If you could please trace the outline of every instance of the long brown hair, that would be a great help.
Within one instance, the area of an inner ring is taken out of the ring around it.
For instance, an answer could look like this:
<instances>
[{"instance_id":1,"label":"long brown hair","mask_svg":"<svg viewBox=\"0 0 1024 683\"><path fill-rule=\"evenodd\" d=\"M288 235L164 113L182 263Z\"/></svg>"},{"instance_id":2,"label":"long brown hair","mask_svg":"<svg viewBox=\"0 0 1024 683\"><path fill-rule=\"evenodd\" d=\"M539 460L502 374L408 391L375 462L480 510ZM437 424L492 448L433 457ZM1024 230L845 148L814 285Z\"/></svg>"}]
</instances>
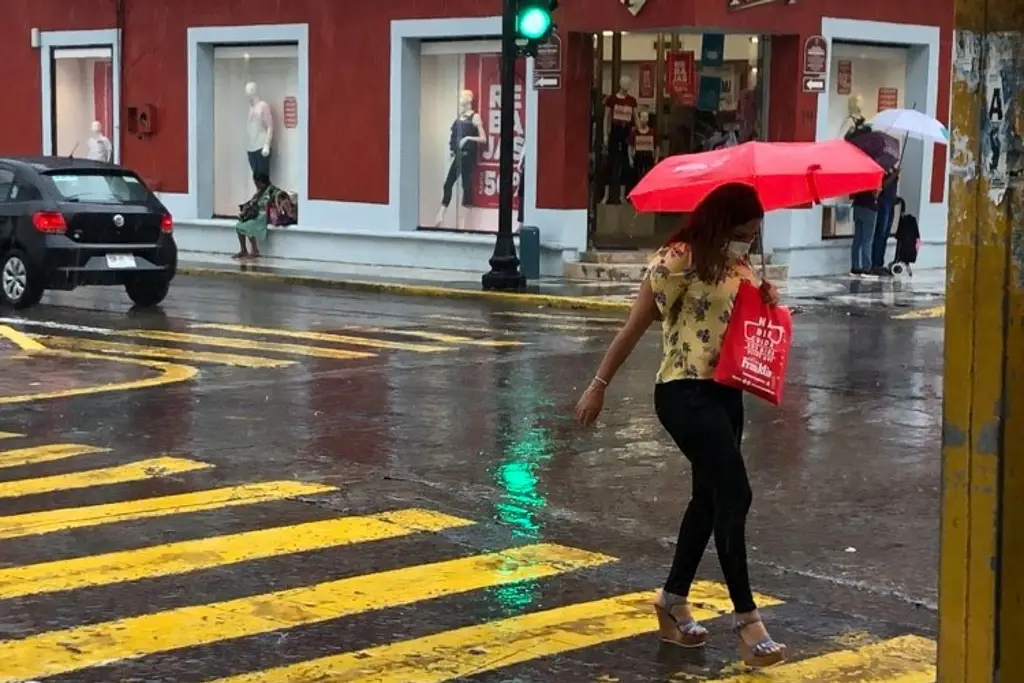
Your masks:
<instances>
[{"instance_id":1,"label":"long brown hair","mask_svg":"<svg viewBox=\"0 0 1024 683\"><path fill-rule=\"evenodd\" d=\"M685 224L666 242L666 246L679 243L689 245L693 267L701 281L710 284L721 282L725 276L728 255L727 248L736 228L751 221L764 218L764 209L755 190L748 185L733 183L717 187L698 205Z\"/></svg>"}]
</instances>

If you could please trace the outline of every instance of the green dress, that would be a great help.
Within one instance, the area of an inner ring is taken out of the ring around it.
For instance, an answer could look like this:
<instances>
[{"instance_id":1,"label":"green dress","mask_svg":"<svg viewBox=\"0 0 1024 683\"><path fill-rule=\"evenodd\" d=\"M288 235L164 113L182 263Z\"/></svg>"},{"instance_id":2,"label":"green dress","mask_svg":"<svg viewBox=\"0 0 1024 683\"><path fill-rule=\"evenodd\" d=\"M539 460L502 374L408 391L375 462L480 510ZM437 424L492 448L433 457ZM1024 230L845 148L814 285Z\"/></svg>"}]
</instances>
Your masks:
<instances>
[{"instance_id":1,"label":"green dress","mask_svg":"<svg viewBox=\"0 0 1024 683\"><path fill-rule=\"evenodd\" d=\"M269 202L277 190L273 185L268 185L262 192L254 196L240 207L240 219L236 225L236 231L240 234L261 241L266 238L268 226L267 207Z\"/></svg>"}]
</instances>

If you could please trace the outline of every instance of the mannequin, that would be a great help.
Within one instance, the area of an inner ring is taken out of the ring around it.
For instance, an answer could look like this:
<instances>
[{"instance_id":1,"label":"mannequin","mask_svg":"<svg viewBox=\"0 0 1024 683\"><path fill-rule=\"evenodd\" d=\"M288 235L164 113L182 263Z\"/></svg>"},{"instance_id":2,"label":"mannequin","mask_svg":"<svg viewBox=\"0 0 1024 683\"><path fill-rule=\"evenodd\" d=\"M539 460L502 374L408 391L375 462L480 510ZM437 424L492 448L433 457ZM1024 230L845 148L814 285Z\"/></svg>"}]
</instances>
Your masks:
<instances>
[{"instance_id":1,"label":"mannequin","mask_svg":"<svg viewBox=\"0 0 1024 683\"><path fill-rule=\"evenodd\" d=\"M452 157L444 184L441 206L437 214L435 227L441 226L447 209L451 202L456 180L461 178L462 204L465 210L460 212L457 218L460 230L464 226L469 210L473 206L474 194L472 184L479 155L479 145L486 142L486 134L481 116L474 108L474 92L464 89L460 94L459 103L459 114L451 125L449 139L449 150Z\"/></svg>"},{"instance_id":2,"label":"mannequin","mask_svg":"<svg viewBox=\"0 0 1024 683\"><path fill-rule=\"evenodd\" d=\"M108 163L112 161L112 146L110 140L104 135L101 122L95 120L91 125L91 135L87 143L87 158L91 160L106 162Z\"/></svg>"},{"instance_id":3,"label":"mannequin","mask_svg":"<svg viewBox=\"0 0 1024 683\"><path fill-rule=\"evenodd\" d=\"M245 93L249 101L249 109L246 127L246 148L249 164L253 174L270 175L271 149L273 138L273 122L272 113L269 105L259 97L256 82L248 82L245 86Z\"/></svg>"},{"instance_id":4,"label":"mannequin","mask_svg":"<svg viewBox=\"0 0 1024 683\"><path fill-rule=\"evenodd\" d=\"M863 115L863 98L861 94L857 93L850 97L847 104L848 114L841 125L839 133L840 137L844 137L851 131L864 125L866 120Z\"/></svg>"},{"instance_id":5,"label":"mannequin","mask_svg":"<svg viewBox=\"0 0 1024 683\"><path fill-rule=\"evenodd\" d=\"M611 204L618 204L622 202L622 189L625 173L629 163L629 155L628 151L630 134L634 128L637 100L628 93L632 82L627 75L620 78L618 91L605 99L605 134L607 142L607 153L610 166L610 179L605 202Z\"/></svg>"},{"instance_id":6,"label":"mannequin","mask_svg":"<svg viewBox=\"0 0 1024 683\"><path fill-rule=\"evenodd\" d=\"M649 126L649 113L645 110L639 112L637 116L637 127L630 133L629 144L629 154L634 174L634 181L639 182L654 166L658 159L657 139L656 132Z\"/></svg>"}]
</instances>

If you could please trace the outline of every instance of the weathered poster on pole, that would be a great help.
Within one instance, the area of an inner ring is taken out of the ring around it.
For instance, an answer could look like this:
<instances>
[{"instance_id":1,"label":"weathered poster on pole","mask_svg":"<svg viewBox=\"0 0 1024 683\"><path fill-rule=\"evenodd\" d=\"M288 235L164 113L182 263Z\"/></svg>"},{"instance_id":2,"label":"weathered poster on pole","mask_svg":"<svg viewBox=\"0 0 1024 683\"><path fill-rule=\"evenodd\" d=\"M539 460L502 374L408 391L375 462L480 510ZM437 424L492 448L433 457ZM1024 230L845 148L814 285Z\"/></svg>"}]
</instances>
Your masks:
<instances>
[{"instance_id":1,"label":"weathered poster on pole","mask_svg":"<svg viewBox=\"0 0 1024 683\"><path fill-rule=\"evenodd\" d=\"M1001 204L1009 184L1008 156L1013 142L1013 110L1016 93L1016 76L1013 57L1013 41L1017 34L1011 33L995 33L985 37L987 45L983 85L985 106L981 122L981 174L988 184L988 196L993 203Z\"/></svg>"}]
</instances>

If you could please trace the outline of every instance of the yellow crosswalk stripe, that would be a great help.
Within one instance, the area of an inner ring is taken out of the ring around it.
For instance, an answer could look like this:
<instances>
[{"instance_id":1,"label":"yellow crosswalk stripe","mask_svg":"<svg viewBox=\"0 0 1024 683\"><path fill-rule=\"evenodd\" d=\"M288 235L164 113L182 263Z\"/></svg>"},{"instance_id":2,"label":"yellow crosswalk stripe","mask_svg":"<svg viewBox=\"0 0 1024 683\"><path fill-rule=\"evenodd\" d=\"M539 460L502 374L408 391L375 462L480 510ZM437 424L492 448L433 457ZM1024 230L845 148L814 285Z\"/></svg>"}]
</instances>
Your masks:
<instances>
[{"instance_id":1,"label":"yellow crosswalk stripe","mask_svg":"<svg viewBox=\"0 0 1024 683\"><path fill-rule=\"evenodd\" d=\"M468 331L474 330L481 331L501 332L501 329L486 327L475 328L463 326L470 323L480 324L481 320L463 317L438 314L428 316L433 319L444 320L462 324L459 325ZM574 331L577 332L594 328L581 321L575 324L544 322L542 326L544 330ZM507 326L525 322L524 320L508 319L503 324ZM504 331L512 331L509 327ZM496 313L492 315L500 315ZM622 321L617 321L621 324Z\"/></svg>"},{"instance_id":2,"label":"yellow crosswalk stripe","mask_svg":"<svg viewBox=\"0 0 1024 683\"><path fill-rule=\"evenodd\" d=\"M619 326L623 324L625 318L583 316L542 313L519 311L502 311L494 314L501 317L516 318L524 318L546 320L553 320L564 323L574 322L577 323L600 324Z\"/></svg>"},{"instance_id":3,"label":"yellow crosswalk stripe","mask_svg":"<svg viewBox=\"0 0 1024 683\"><path fill-rule=\"evenodd\" d=\"M440 683L525 662L542 657L557 655L651 632L658 626L650 603L655 591L646 591L572 605L457 629L424 637L218 680L213 683L298 683L320 681L336 683L363 681L378 683ZM707 621L729 613L732 603L719 585L698 581L691 589L691 601L700 607L693 610L694 618ZM765 607L780 602L766 596L758 596L758 604Z\"/></svg>"},{"instance_id":4,"label":"yellow crosswalk stripe","mask_svg":"<svg viewBox=\"0 0 1024 683\"><path fill-rule=\"evenodd\" d=\"M936 683L936 644L929 639L910 635L856 648L839 651L766 669L755 673L746 673L724 679L718 683L790 683L798 681L841 681L845 683Z\"/></svg>"},{"instance_id":5,"label":"yellow crosswalk stripe","mask_svg":"<svg viewBox=\"0 0 1024 683\"><path fill-rule=\"evenodd\" d=\"M48 347L89 351L108 354L168 359L192 362L217 364L249 368L275 368L295 365L294 361L256 356L211 352L149 345L145 346L102 340L76 337L45 336L40 337Z\"/></svg>"},{"instance_id":6,"label":"yellow crosswalk stripe","mask_svg":"<svg viewBox=\"0 0 1024 683\"><path fill-rule=\"evenodd\" d=\"M609 563L615 558L558 545L538 544L494 553L376 573L227 601L172 610L34 635L23 639L0 642L0 681L8 682L64 674L104 664L184 648L322 622L368 611L389 608L495 586L561 574L572 570Z\"/></svg>"},{"instance_id":7,"label":"yellow crosswalk stripe","mask_svg":"<svg viewBox=\"0 0 1024 683\"><path fill-rule=\"evenodd\" d=\"M9 498L60 491L139 481L210 468L212 465L188 459L173 457L160 457L118 466L16 481L0 482L0 498Z\"/></svg>"},{"instance_id":8,"label":"yellow crosswalk stripe","mask_svg":"<svg viewBox=\"0 0 1024 683\"><path fill-rule=\"evenodd\" d=\"M53 461L77 456L109 452L109 449L77 444L49 444L49 445L0 451L0 468L6 468Z\"/></svg>"},{"instance_id":9,"label":"yellow crosswalk stripe","mask_svg":"<svg viewBox=\"0 0 1024 683\"><path fill-rule=\"evenodd\" d=\"M71 530L121 522L133 521L283 500L295 497L333 492L338 490L332 486L291 481L277 481L219 488L189 493L138 499L113 503L50 510L0 517L0 539L6 539Z\"/></svg>"},{"instance_id":10,"label":"yellow crosswalk stripe","mask_svg":"<svg viewBox=\"0 0 1024 683\"><path fill-rule=\"evenodd\" d=\"M419 532L433 532L472 525L471 521L427 510L408 509L372 515L320 521L155 546L0 570L0 599L70 590L184 573L266 558L404 536Z\"/></svg>"},{"instance_id":11,"label":"yellow crosswalk stripe","mask_svg":"<svg viewBox=\"0 0 1024 683\"><path fill-rule=\"evenodd\" d=\"M241 338L212 336L157 330L124 330L121 335L151 340L173 342L198 346L229 348L239 351L259 351L340 360L362 359L375 357L375 354L366 352L295 344L270 342Z\"/></svg>"},{"instance_id":12,"label":"yellow crosswalk stripe","mask_svg":"<svg viewBox=\"0 0 1024 683\"><path fill-rule=\"evenodd\" d=\"M327 343L361 346L379 349L410 351L421 353L428 353L452 350L444 346L399 342L376 339L372 338L313 331L258 327L234 324L203 323L190 326L193 328L256 335L275 336Z\"/></svg>"},{"instance_id":13,"label":"yellow crosswalk stripe","mask_svg":"<svg viewBox=\"0 0 1024 683\"><path fill-rule=\"evenodd\" d=\"M505 339L481 339L426 330L420 330L404 328L358 327L346 327L342 329L373 334L387 334L397 336L409 336L451 345L462 345L492 347L511 347L524 346L523 342ZM475 331L468 329L464 331Z\"/></svg>"}]
</instances>

